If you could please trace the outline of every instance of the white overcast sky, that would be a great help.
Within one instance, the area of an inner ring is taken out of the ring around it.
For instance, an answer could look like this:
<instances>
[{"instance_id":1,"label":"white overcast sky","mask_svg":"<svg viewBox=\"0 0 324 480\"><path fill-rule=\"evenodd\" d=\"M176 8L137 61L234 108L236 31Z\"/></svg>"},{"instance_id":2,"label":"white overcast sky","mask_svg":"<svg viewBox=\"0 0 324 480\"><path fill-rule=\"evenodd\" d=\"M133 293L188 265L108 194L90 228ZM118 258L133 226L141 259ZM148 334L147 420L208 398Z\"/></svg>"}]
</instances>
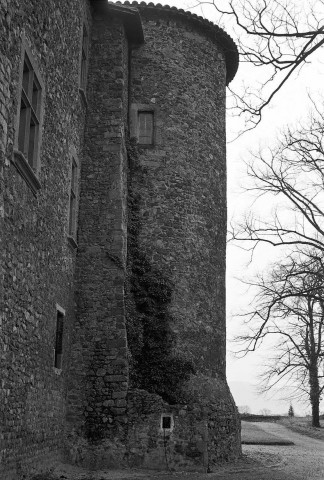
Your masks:
<instances>
[{"instance_id":1,"label":"white overcast sky","mask_svg":"<svg viewBox=\"0 0 324 480\"><path fill-rule=\"evenodd\" d=\"M249 150L260 145L275 142L276 133L286 125L292 123L306 115L310 108L309 93L316 95L323 94L324 54L317 57L298 74L275 98L270 108L266 110L261 124L254 130L245 134L235 141L231 141L242 127L238 120L228 115L227 120L227 128L228 202L228 220L238 220L244 212L248 211L253 200L243 189L246 168L244 163L249 157ZM271 259L278 257L278 252L270 248L259 248L252 264L248 266L249 256L242 249L230 244L227 251L227 334L228 338L227 373L228 381L237 405L249 405L254 414L264 407L275 413L287 413L290 402L280 400L280 394L275 393L267 397L257 395L254 386L258 381L258 376L262 371L263 360L270 352L263 351L252 353L243 359L235 359L230 352L234 347L230 340L239 329L238 320L234 318L233 314L246 310L252 298L251 292L237 279L256 271L264 269ZM189 10L219 24L214 7L206 5L190 8L199 2L195 0L151 0L155 4L159 3ZM230 86L235 90L243 83L250 85L257 81L261 72L246 64L241 63L237 74ZM237 35L226 18L226 25L220 24L235 41ZM301 414L311 411L309 407L294 402L295 412ZM300 5L303 1L307 10L308 0L296 0ZM225 5L227 0L219 0L219 4Z\"/></svg>"}]
</instances>

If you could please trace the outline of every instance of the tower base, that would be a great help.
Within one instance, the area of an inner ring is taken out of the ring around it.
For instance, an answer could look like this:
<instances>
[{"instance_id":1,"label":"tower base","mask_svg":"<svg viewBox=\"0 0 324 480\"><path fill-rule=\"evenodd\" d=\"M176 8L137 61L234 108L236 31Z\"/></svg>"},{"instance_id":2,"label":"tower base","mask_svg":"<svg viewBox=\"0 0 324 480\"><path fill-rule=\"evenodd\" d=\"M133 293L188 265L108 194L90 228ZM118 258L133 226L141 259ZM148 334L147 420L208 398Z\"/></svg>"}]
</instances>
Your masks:
<instances>
[{"instance_id":1,"label":"tower base","mask_svg":"<svg viewBox=\"0 0 324 480\"><path fill-rule=\"evenodd\" d=\"M186 386L188 403L180 405L169 405L159 396L140 389L129 390L127 402L127 423L107 427L105 439L93 441L87 440L76 434L70 435L68 443L68 455L71 462L89 469L96 470L106 468L144 468L157 470L211 472L214 466L224 462L236 459L241 454L240 423L238 412L225 380L199 376L193 376Z\"/></svg>"}]
</instances>

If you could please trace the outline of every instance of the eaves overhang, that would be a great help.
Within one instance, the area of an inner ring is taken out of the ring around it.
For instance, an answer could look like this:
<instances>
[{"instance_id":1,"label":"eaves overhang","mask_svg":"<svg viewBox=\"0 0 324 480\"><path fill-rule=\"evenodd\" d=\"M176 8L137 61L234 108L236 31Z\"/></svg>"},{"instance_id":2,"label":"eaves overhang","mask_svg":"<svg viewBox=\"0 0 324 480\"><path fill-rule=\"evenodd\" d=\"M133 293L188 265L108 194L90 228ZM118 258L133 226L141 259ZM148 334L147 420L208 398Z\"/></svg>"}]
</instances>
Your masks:
<instances>
[{"instance_id":1,"label":"eaves overhang","mask_svg":"<svg viewBox=\"0 0 324 480\"><path fill-rule=\"evenodd\" d=\"M153 12L162 16L172 16L175 18L181 18L187 20L215 41L215 42L223 50L226 66L226 84L228 85L234 77L237 71L239 63L239 55L237 47L233 39L221 28L210 21L188 11L167 5L149 3L133 1L131 4L128 0L123 3L118 1L115 5L138 9L140 13Z\"/></svg>"},{"instance_id":2,"label":"eaves overhang","mask_svg":"<svg viewBox=\"0 0 324 480\"><path fill-rule=\"evenodd\" d=\"M140 44L144 43L144 36L140 14L138 9L132 6L113 3L106 0L91 0L91 4L95 12L101 14L106 14L113 15L117 16L122 19L124 24L127 37L130 43L135 44Z\"/></svg>"},{"instance_id":3,"label":"eaves overhang","mask_svg":"<svg viewBox=\"0 0 324 480\"><path fill-rule=\"evenodd\" d=\"M237 71L239 63L239 55L237 47L233 39L221 28L210 21L188 11L165 5L133 1L132 3L126 0L123 4L119 0L115 3L107 0L91 0L91 4L98 13L106 13L118 16L122 18L129 41L134 44L140 44L144 43L144 36L140 13L147 11L153 11L162 15L171 15L176 17L185 19L195 25L214 40L223 50L226 64L226 84L228 85L234 77Z\"/></svg>"}]
</instances>

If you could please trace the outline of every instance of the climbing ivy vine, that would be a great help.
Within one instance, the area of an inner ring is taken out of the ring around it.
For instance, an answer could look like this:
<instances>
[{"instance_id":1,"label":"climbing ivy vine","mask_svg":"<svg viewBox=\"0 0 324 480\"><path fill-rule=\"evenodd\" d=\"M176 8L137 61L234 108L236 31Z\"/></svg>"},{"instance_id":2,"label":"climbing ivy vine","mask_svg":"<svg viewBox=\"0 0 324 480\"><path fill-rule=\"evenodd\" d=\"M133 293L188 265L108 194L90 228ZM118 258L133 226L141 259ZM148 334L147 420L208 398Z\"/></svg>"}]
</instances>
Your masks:
<instances>
[{"instance_id":1,"label":"climbing ivy vine","mask_svg":"<svg viewBox=\"0 0 324 480\"><path fill-rule=\"evenodd\" d=\"M182 390L183 383L187 380L194 371L192 364L174 353L176 340L172 327L174 320L169 310L173 289L173 284L161 271L150 263L140 248L138 239L141 230L140 207L141 203L140 188L134 188L134 182L143 182L147 170L139 164L140 151L134 138L128 141L128 159L129 163L128 180L128 236L127 283L126 287L127 299L127 330L130 359L130 375L131 385L160 395L163 399L172 404L185 402L185 396Z\"/></svg>"}]
</instances>

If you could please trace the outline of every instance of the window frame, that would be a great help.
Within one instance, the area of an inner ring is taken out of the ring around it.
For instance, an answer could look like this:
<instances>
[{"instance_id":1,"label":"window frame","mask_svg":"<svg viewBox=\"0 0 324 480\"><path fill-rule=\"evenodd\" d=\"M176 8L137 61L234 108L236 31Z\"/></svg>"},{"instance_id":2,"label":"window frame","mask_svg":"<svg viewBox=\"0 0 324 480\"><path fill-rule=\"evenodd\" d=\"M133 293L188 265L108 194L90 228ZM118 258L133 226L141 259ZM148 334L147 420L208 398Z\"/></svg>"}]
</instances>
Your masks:
<instances>
[{"instance_id":1,"label":"window frame","mask_svg":"<svg viewBox=\"0 0 324 480\"><path fill-rule=\"evenodd\" d=\"M130 106L130 138L136 138L138 142L138 146L142 149L153 149L161 145L161 121L159 118L159 107L154 104L146 104L132 103ZM149 113L153 115L153 124L152 143L148 144L144 144L139 142L139 113Z\"/></svg>"},{"instance_id":2,"label":"window frame","mask_svg":"<svg viewBox=\"0 0 324 480\"><path fill-rule=\"evenodd\" d=\"M12 162L21 176L22 176L34 195L35 197L37 192L41 187L39 180L40 166L40 156L42 137L44 110L45 85L36 61L34 56L28 44L27 39L23 36L22 40L20 64L19 69L19 78L17 92L17 108L15 124L14 151L13 151ZM32 159L26 156L27 141L29 149L31 126L29 122L33 117L35 126ZM29 91L26 93L24 82L26 78L25 65L29 68ZM21 106L22 102L27 105L26 112L26 121L22 124L22 110ZM37 94L36 109L34 108L33 87L35 83L39 88L35 90ZM21 136L24 140L24 151L20 148L22 143ZM22 136L22 128L25 130Z\"/></svg>"},{"instance_id":3,"label":"window frame","mask_svg":"<svg viewBox=\"0 0 324 480\"><path fill-rule=\"evenodd\" d=\"M61 374L62 370L63 362L63 356L64 348L63 350L64 338L64 328L66 312L60 305L56 304L56 309L54 337L53 360L54 360L53 364L53 368L56 374ZM59 318L62 319L62 327L60 347L59 352L57 348L58 336L58 322Z\"/></svg>"},{"instance_id":4,"label":"window frame","mask_svg":"<svg viewBox=\"0 0 324 480\"><path fill-rule=\"evenodd\" d=\"M81 44L80 51L80 56L79 79L79 91L84 102L87 107L86 89L87 87L88 74L89 60L89 48L90 42L88 25L83 21L81 32L82 32L80 46Z\"/></svg>"},{"instance_id":5,"label":"window frame","mask_svg":"<svg viewBox=\"0 0 324 480\"><path fill-rule=\"evenodd\" d=\"M138 145L146 147L153 146L155 142L154 141L155 123L155 119L154 110L141 110L141 109L137 111L137 131ZM149 142L141 142L141 123L140 119L141 115L147 115L151 116L151 120L152 130L150 136L151 141Z\"/></svg>"},{"instance_id":6,"label":"window frame","mask_svg":"<svg viewBox=\"0 0 324 480\"><path fill-rule=\"evenodd\" d=\"M165 435L169 435L173 432L175 424L173 413L162 413L160 419L160 432L164 434ZM164 418L166 418L170 420L170 427L164 427Z\"/></svg>"},{"instance_id":7,"label":"window frame","mask_svg":"<svg viewBox=\"0 0 324 480\"><path fill-rule=\"evenodd\" d=\"M79 191L79 187L80 169L79 162L77 157L75 148L71 146L70 153L70 165L69 184L68 207L67 230L67 236L70 243L74 248L77 247L77 237L78 215Z\"/></svg>"}]
</instances>

